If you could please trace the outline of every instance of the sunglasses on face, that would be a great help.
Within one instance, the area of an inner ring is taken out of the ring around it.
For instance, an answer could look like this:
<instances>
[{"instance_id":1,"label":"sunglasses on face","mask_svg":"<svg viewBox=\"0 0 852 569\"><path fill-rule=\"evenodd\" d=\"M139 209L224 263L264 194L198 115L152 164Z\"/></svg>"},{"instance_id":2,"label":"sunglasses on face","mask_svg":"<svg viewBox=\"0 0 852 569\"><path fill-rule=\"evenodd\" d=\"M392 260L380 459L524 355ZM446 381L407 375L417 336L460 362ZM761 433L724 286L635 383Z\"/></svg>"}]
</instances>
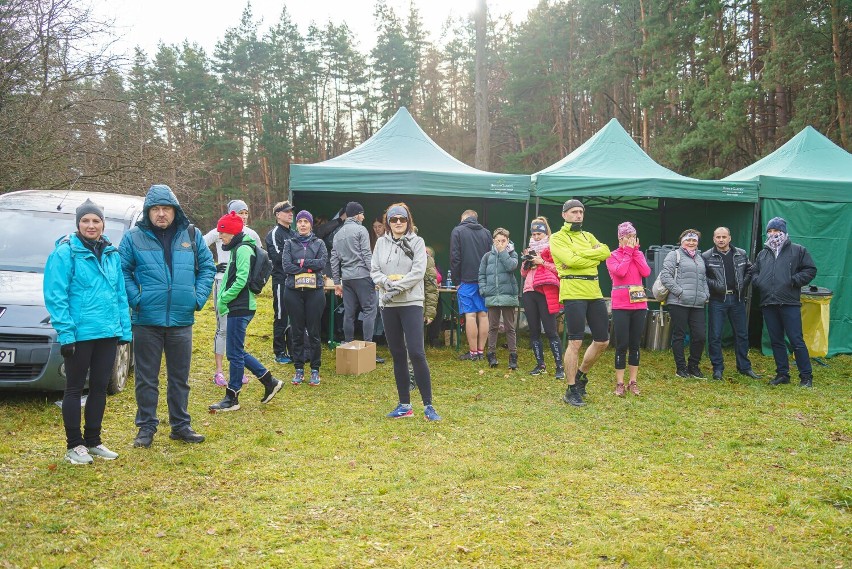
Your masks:
<instances>
[{"instance_id":1,"label":"sunglasses on face","mask_svg":"<svg viewBox=\"0 0 852 569\"><path fill-rule=\"evenodd\" d=\"M388 222L393 224L400 223L407 223L407 218L398 216L388 218Z\"/></svg>"}]
</instances>

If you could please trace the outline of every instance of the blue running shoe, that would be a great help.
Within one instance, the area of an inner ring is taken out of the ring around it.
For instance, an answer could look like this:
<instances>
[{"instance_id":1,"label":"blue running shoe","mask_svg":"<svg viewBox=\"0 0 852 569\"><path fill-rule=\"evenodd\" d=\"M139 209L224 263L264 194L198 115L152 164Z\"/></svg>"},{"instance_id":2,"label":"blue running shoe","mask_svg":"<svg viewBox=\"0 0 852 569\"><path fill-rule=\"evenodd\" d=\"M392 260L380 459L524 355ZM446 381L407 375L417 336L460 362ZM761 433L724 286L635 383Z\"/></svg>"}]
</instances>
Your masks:
<instances>
[{"instance_id":1,"label":"blue running shoe","mask_svg":"<svg viewBox=\"0 0 852 569\"><path fill-rule=\"evenodd\" d=\"M294 385L299 385L304 382L304 370L302 369L296 369L295 372L294 376L290 382Z\"/></svg>"},{"instance_id":2,"label":"blue running shoe","mask_svg":"<svg viewBox=\"0 0 852 569\"><path fill-rule=\"evenodd\" d=\"M441 419L432 405L427 405L424 409L424 413L426 420L431 421L440 421Z\"/></svg>"},{"instance_id":3,"label":"blue running shoe","mask_svg":"<svg viewBox=\"0 0 852 569\"><path fill-rule=\"evenodd\" d=\"M288 356L284 354L280 354L275 357L275 359L276 363L283 364L288 364L292 363L292 359Z\"/></svg>"},{"instance_id":4,"label":"blue running shoe","mask_svg":"<svg viewBox=\"0 0 852 569\"><path fill-rule=\"evenodd\" d=\"M310 373L310 377L309 384L311 386L319 386L320 384L319 370L315 369L312 369Z\"/></svg>"},{"instance_id":5,"label":"blue running shoe","mask_svg":"<svg viewBox=\"0 0 852 569\"><path fill-rule=\"evenodd\" d=\"M388 418L400 418L409 417L413 416L413 410L410 404L409 405L399 404L394 410L387 415Z\"/></svg>"}]
</instances>

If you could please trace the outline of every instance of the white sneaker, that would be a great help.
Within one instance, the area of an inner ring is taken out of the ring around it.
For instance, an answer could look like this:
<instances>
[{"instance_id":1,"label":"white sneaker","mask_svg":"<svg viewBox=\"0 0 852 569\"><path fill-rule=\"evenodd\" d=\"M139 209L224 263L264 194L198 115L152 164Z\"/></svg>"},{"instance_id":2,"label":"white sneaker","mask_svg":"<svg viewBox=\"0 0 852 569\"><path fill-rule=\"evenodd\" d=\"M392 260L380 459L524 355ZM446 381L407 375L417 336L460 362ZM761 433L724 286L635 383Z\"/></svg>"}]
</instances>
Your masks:
<instances>
[{"instance_id":1,"label":"white sneaker","mask_svg":"<svg viewBox=\"0 0 852 569\"><path fill-rule=\"evenodd\" d=\"M68 449L65 455L65 460L74 465L92 464L93 460L86 447L82 445L78 445L72 449Z\"/></svg>"},{"instance_id":2,"label":"white sneaker","mask_svg":"<svg viewBox=\"0 0 852 569\"><path fill-rule=\"evenodd\" d=\"M106 460L113 460L117 459L119 455L109 449L105 445L101 444L94 447L88 447L88 452L92 455L97 456Z\"/></svg>"}]
</instances>

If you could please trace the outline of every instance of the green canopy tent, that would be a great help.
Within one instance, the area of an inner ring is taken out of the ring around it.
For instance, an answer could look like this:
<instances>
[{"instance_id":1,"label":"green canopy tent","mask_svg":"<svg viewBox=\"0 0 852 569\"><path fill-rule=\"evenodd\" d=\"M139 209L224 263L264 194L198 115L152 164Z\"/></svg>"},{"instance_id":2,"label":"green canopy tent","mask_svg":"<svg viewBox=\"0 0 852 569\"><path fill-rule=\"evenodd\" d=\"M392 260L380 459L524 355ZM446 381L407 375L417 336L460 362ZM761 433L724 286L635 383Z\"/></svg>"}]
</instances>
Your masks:
<instances>
[{"instance_id":1,"label":"green canopy tent","mask_svg":"<svg viewBox=\"0 0 852 569\"><path fill-rule=\"evenodd\" d=\"M636 225L643 248L652 244L675 243L681 231L690 226L702 231L701 247L705 249L712 245L712 231L721 224L730 228L736 245L748 249L754 242L757 211L757 185L753 182L724 182L693 179L676 173L658 164L643 151L616 119L612 119L606 126L562 160L532 175L536 212L543 210L553 222L554 231L561 226L561 204L569 198L583 199L589 213L584 225L602 241L616 247L616 227L621 221L630 220ZM601 275L605 292L611 284L604 270Z\"/></svg>"},{"instance_id":2,"label":"green canopy tent","mask_svg":"<svg viewBox=\"0 0 852 569\"><path fill-rule=\"evenodd\" d=\"M486 172L473 168L454 158L434 142L419 126L404 106L373 136L353 150L332 159L314 164L292 164L291 169L290 188L297 207L314 207L313 213L329 208L329 192L344 194L333 202L333 212L350 200L361 201L370 219L379 214L391 203L403 200L410 205L421 236L434 248L440 264L447 268L447 252L450 233L465 209L477 209L481 220L491 228L502 226L509 228L515 237L523 229L524 213L529 204L530 176Z\"/></svg>"},{"instance_id":3,"label":"green canopy tent","mask_svg":"<svg viewBox=\"0 0 852 569\"><path fill-rule=\"evenodd\" d=\"M759 185L760 211L763 223L776 216L783 217L787 222L791 239L807 247L817 265L818 273L814 283L831 289L834 293L831 305L830 330L828 356L852 351L852 250L849 245L852 238L852 155L812 128L808 126L780 148L752 165L725 178L723 182L757 181ZM764 334L764 353L771 353Z\"/></svg>"}]
</instances>

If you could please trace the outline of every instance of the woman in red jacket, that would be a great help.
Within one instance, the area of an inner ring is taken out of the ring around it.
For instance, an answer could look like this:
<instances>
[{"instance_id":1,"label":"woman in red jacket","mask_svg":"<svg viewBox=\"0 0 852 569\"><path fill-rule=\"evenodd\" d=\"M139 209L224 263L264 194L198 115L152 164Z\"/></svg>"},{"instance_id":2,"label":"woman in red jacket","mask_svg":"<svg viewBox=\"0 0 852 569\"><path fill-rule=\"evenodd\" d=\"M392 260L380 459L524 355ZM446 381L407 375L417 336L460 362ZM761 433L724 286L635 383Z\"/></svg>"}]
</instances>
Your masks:
<instances>
[{"instance_id":1,"label":"woman in red jacket","mask_svg":"<svg viewBox=\"0 0 852 569\"><path fill-rule=\"evenodd\" d=\"M555 362L555 377L560 380L565 378L562 356L562 349L556 326L556 315L563 309L559 299L559 280L549 247L551 230L546 218L542 216L531 220L531 236L528 249L524 250L521 274L524 280L522 297L524 309L529 326L531 345L536 361L536 366L529 373L533 375L540 375L546 371L542 343L540 339L542 326L549 341Z\"/></svg>"},{"instance_id":2,"label":"woman in red jacket","mask_svg":"<svg viewBox=\"0 0 852 569\"><path fill-rule=\"evenodd\" d=\"M625 393L624 377L625 367L629 367L629 380L627 389L636 396L640 394L637 384L641 337L644 329L647 306L643 278L649 276L651 272L644 255L640 249L636 230L630 222L623 222L618 227L618 236L619 246L605 262L613 283L612 295L612 313L616 346L615 356L616 386L615 394L622 397Z\"/></svg>"}]
</instances>

